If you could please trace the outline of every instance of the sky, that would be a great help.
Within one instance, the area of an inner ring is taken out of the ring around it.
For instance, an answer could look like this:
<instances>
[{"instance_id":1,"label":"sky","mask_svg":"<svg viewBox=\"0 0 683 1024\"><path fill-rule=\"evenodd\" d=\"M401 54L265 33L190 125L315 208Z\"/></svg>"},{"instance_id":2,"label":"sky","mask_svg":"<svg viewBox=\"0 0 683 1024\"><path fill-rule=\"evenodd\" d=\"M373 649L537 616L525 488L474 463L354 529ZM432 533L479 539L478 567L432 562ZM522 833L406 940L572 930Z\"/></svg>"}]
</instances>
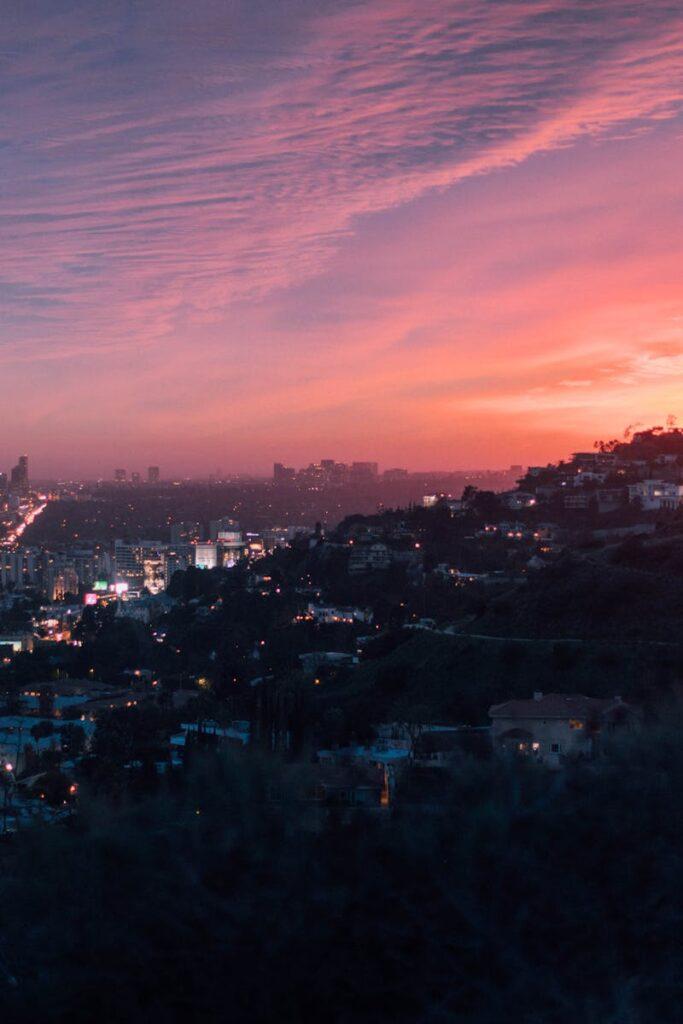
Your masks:
<instances>
[{"instance_id":1,"label":"sky","mask_svg":"<svg viewBox=\"0 0 683 1024\"><path fill-rule=\"evenodd\" d=\"M652 426L683 415L683 8L677 0L347 0L4 0L0 35L0 469L27 451L35 475L104 475L160 463L163 475L267 471L275 460L298 466L320 458L363 459L414 469L494 467L548 462L640 423Z\"/></svg>"}]
</instances>

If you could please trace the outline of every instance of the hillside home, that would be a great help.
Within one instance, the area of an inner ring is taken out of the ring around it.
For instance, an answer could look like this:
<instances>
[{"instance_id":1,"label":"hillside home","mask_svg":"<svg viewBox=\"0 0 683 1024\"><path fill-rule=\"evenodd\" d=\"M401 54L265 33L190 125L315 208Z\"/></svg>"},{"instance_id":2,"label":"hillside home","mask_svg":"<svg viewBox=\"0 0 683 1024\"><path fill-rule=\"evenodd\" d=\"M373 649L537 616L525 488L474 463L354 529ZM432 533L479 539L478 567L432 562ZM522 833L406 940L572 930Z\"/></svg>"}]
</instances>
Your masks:
<instances>
[{"instance_id":1,"label":"hillside home","mask_svg":"<svg viewBox=\"0 0 683 1024\"><path fill-rule=\"evenodd\" d=\"M642 509L646 511L673 510L678 509L683 501L683 485L676 483L652 479L647 479L628 486L629 502L639 502Z\"/></svg>"},{"instance_id":2,"label":"hillside home","mask_svg":"<svg viewBox=\"0 0 683 1024\"><path fill-rule=\"evenodd\" d=\"M512 700L491 707L488 712L492 722L492 740L494 749L500 752L509 752L528 757L551 768L558 768L571 759L595 757L601 739L620 728L633 727L637 718L635 709L624 703L619 696L605 699L588 697L582 695L535 692L532 699Z\"/></svg>"}]
</instances>

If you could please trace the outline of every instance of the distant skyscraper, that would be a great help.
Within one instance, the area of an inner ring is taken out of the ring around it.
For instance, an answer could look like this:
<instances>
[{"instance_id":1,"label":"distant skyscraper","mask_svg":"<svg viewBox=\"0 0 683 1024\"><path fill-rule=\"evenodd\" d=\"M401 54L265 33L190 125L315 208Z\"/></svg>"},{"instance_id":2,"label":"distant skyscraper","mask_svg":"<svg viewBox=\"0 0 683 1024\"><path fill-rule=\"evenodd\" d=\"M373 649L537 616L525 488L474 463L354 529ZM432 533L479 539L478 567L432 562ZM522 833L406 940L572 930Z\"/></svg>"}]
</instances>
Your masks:
<instances>
[{"instance_id":1,"label":"distant skyscraper","mask_svg":"<svg viewBox=\"0 0 683 1024\"><path fill-rule=\"evenodd\" d=\"M275 483L285 483L293 481L295 477L295 469L292 467L287 467L280 463L275 463L273 470L273 479Z\"/></svg>"},{"instance_id":2,"label":"distant skyscraper","mask_svg":"<svg viewBox=\"0 0 683 1024\"><path fill-rule=\"evenodd\" d=\"M11 473L10 489L17 494L26 494L29 489L28 458L26 455L19 456L17 465L12 468Z\"/></svg>"},{"instance_id":3,"label":"distant skyscraper","mask_svg":"<svg viewBox=\"0 0 683 1024\"><path fill-rule=\"evenodd\" d=\"M131 481L134 486L139 486L141 480L140 473L134 471L131 475Z\"/></svg>"},{"instance_id":4,"label":"distant skyscraper","mask_svg":"<svg viewBox=\"0 0 683 1024\"><path fill-rule=\"evenodd\" d=\"M126 482L127 478L127 473L126 469L120 468L116 468L114 474L114 478L116 483L122 483Z\"/></svg>"},{"instance_id":5,"label":"distant skyscraper","mask_svg":"<svg viewBox=\"0 0 683 1024\"><path fill-rule=\"evenodd\" d=\"M149 466L148 469L147 479L149 484L157 484L160 479L160 468L157 466Z\"/></svg>"}]
</instances>

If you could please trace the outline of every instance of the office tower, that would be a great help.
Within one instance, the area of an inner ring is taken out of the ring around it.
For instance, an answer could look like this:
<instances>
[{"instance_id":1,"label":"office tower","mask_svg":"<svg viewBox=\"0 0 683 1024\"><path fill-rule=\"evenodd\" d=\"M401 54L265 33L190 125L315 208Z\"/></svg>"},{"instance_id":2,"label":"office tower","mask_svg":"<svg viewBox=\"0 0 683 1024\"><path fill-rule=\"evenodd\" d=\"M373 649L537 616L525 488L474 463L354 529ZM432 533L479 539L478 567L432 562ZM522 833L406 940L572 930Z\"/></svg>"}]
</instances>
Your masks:
<instances>
[{"instance_id":1,"label":"office tower","mask_svg":"<svg viewBox=\"0 0 683 1024\"><path fill-rule=\"evenodd\" d=\"M120 468L116 468L114 474L114 479L116 483L125 483L127 479L127 473L126 469Z\"/></svg>"},{"instance_id":2,"label":"office tower","mask_svg":"<svg viewBox=\"0 0 683 1024\"><path fill-rule=\"evenodd\" d=\"M277 484L292 482L295 477L295 469L292 467L287 467L280 463L275 463L273 470L273 481Z\"/></svg>"},{"instance_id":3,"label":"office tower","mask_svg":"<svg viewBox=\"0 0 683 1024\"><path fill-rule=\"evenodd\" d=\"M205 569L210 569L218 567L218 547L214 542L196 543L194 550L194 563L196 568Z\"/></svg>"},{"instance_id":4,"label":"office tower","mask_svg":"<svg viewBox=\"0 0 683 1024\"><path fill-rule=\"evenodd\" d=\"M165 554L165 585L168 586L175 572L180 571L184 571L193 563L194 546L190 544L178 544L176 545L169 545Z\"/></svg>"},{"instance_id":5,"label":"office tower","mask_svg":"<svg viewBox=\"0 0 683 1024\"><path fill-rule=\"evenodd\" d=\"M144 582L144 571L142 546L138 543L130 543L120 540L116 540L114 549L115 557L115 574L117 582L126 582L131 589L141 589Z\"/></svg>"},{"instance_id":6,"label":"office tower","mask_svg":"<svg viewBox=\"0 0 683 1024\"><path fill-rule=\"evenodd\" d=\"M134 486L139 486L141 481L140 473L134 471L131 475L131 481Z\"/></svg>"},{"instance_id":7,"label":"office tower","mask_svg":"<svg viewBox=\"0 0 683 1024\"><path fill-rule=\"evenodd\" d=\"M217 535L217 542L220 549L220 554L221 564L225 567L231 567L244 556L248 549L247 548L241 531L234 529L225 529L219 531Z\"/></svg>"},{"instance_id":8,"label":"office tower","mask_svg":"<svg viewBox=\"0 0 683 1024\"><path fill-rule=\"evenodd\" d=\"M149 466L147 475L148 483L153 485L159 483L160 477L160 468L157 466Z\"/></svg>"},{"instance_id":9,"label":"office tower","mask_svg":"<svg viewBox=\"0 0 683 1024\"><path fill-rule=\"evenodd\" d=\"M19 456L17 465L12 468L11 472L10 489L13 493L21 495L26 495L29 489L28 458L26 455Z\"/></svg>"},{"instance_id":10,"label":"office tower","mask_svg":"<svg viewBox=\"0 0 683 1024\"><path fill-rule=\"evenodd\" d=\"M88 589L91 589L96 580L107 580L113 576L113 568L110 553L101 546L96 544L72 547L69 552L69 556L81 583Z\"/></svg>"},{"instance_id":11,"label":"office tower","mask_svg":"<svg viewBox=\"0 0 683 1024\"><path fill-rule=\"evenodd\" d=\"M141 590L146 586L151 592L156 593L163 588L165 573L164 555L165 545L156 540L140 540L129 543L122 540L115 540L115 573L117 582L127 583L130 591Z\"/></svg>"}]
</instances>

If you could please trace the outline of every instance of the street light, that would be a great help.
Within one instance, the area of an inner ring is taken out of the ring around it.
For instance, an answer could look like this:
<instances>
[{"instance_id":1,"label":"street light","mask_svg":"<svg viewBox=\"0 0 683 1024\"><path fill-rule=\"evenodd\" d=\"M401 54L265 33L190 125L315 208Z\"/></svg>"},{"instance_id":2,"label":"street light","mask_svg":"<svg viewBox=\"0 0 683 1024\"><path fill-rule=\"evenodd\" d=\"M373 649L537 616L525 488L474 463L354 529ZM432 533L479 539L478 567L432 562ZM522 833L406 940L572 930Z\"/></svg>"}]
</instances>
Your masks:
<instances>
[{"instance_id":1,"label":"street light","mask_svg":"<svg viewBox=\"0 0 683 1024\"><path fill-rule=\"evenodd\" d=\"M4 792L3 797L3 833L7 833L7 819L9 800L10 777L13 770L13 765L10 761L4 763L5 774L3 778L3 788Z\"/></svg>"}]
</instances>

